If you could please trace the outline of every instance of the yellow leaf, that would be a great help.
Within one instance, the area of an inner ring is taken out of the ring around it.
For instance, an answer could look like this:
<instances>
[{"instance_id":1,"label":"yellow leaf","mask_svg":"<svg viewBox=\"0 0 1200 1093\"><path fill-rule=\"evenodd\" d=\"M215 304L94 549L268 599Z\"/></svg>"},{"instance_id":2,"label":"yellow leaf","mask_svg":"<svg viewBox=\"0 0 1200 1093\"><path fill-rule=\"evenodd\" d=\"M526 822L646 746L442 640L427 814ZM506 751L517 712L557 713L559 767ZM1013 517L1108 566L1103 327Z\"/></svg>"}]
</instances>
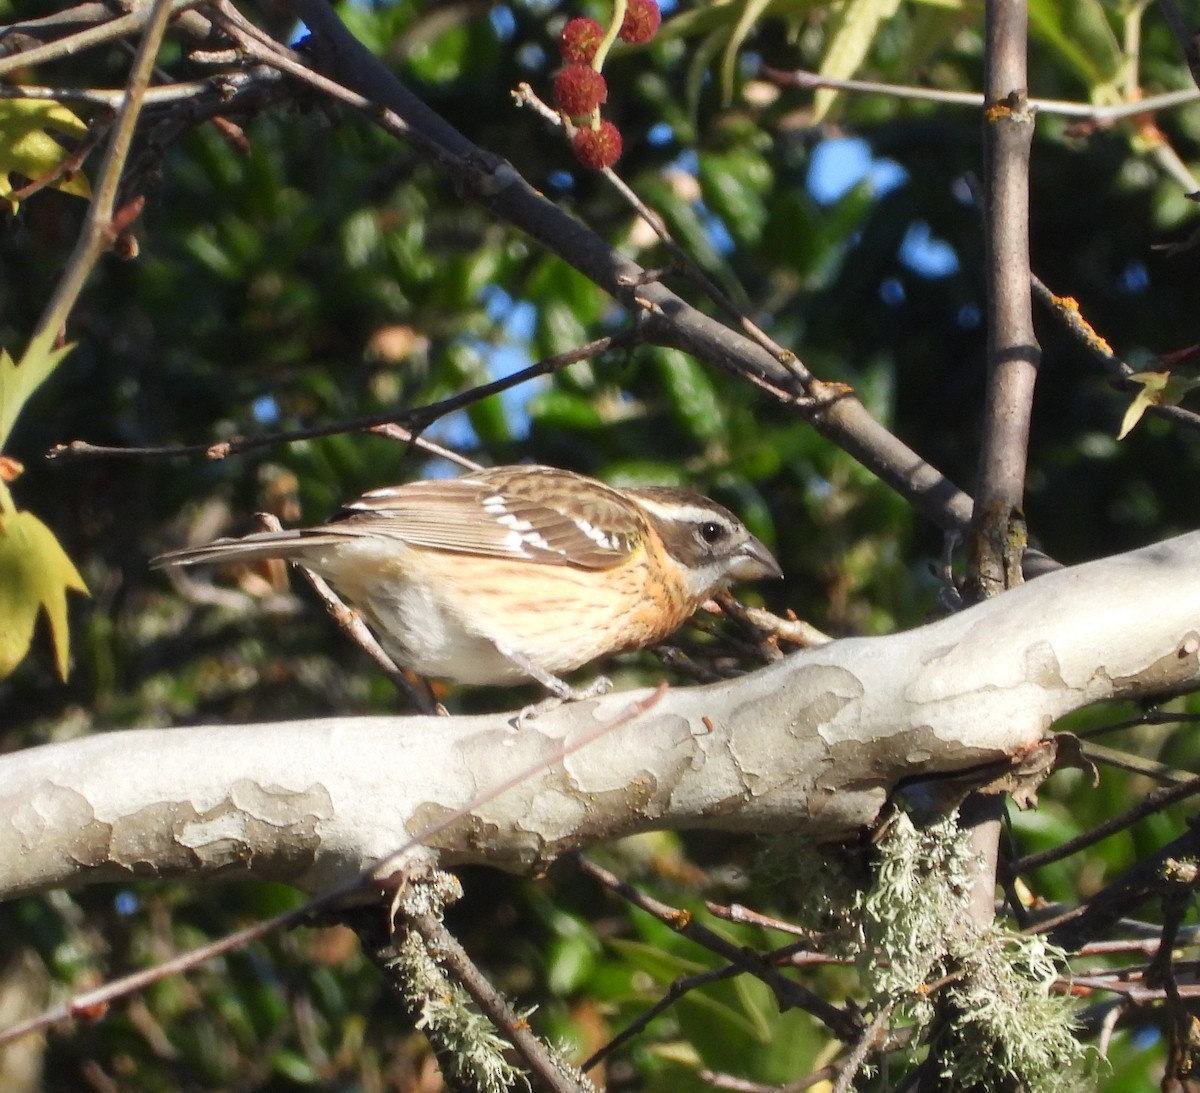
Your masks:
<instances>
[{"instance_id":1,"label":"yellow leaf","mask_svg":"<svg viewBox=\"0 0 1200 1093\"><path fill-rule=\"evenodd\" d=\"M1200 385L1200 378L1191 378L1165 371L1133 373L1127 378L1141 386L1126 412L1117 439L1124 439L1138 423L1147 409L1152 406L1176 406L1188 392Z\"/></svg>"},{"instance_id":2,"label":"yellow leaf","mask_svg":"<svg viewBox=\"0 0 1200 1093\"><path fill-rule=\"evenodd\" d=\"M0 450L6 444L16 418L28 399L73 347L73 343L54 348L52 336L47 334L34 339L19 362L14 362L5 349L0 349Z\"/></svg>"},{"instance_id":3,"label":"yellow leaf","mask_svg":"<svg viewBox=\"0 0 1200 1093\"><path fill-rule=\"evenodd\" d=\"M877 35L881 23L895 14L899 6L899 0L844 0L843 4L835 11L829 45L819 67L819 75L834 79L848 79L855 76ZM821 122L832 107L838 92L829 88L819 88L815 94L813 124Z\"/></svg>"},{"instance_id":4,"label":"yellow leaf","mask_svg":"<svg viewBox=\"0 0 1200 1093\"><path fill-rule=\"evenodd\" d=\"M7 99L0 102L0 200L6 200L15 212L18 203L10 197L13 187L10 175L15 172L31 180L41 180L60 167L70 157L70 152L52 136L51 131L82 138L88 131L87 124L61 104L50 100L28 99ZM61 177L50 183L54 188L81 197L90 197L90 185L81 171L67 177Z\"/></svg>"},{"instance_id":5,"label":"yellow leaf","mask_svg":"<svg viewBox=\"0 0 1200 1093\"><path fill-rule=\"evenodd\" d=\"M44 610L49 623L59 675L65 681L69 670L69 629L67 619L66 594L68 590L87 593L85 583L50 529L30 512L13 510L7 505L0 515L0 679L9 675L25 656L29 648L39 611Z\"/></svg>"}]
</instances>

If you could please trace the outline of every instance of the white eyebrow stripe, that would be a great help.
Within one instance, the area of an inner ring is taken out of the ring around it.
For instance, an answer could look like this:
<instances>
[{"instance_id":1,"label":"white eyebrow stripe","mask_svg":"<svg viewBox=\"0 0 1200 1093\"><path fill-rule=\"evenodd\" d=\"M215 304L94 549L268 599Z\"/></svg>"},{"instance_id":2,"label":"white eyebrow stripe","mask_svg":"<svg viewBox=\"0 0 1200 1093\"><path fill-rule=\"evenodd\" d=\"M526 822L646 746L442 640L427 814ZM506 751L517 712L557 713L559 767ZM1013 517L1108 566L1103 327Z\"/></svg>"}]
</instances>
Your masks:
<instances>
[{"instance_id":1,"label":"white eyebrow stripe","mask_svg":"<svg viewBox=\"0 0 1200 1093\"><path fill-rule=\"evenodd\" d=\"M665 504L639 496L636 503L659 518L676 521L697 523L704 522L714 522L726 525L730 524L729 518L723 514L706 507L686 503L673 502Z\"/></svg>"}]
</instances>

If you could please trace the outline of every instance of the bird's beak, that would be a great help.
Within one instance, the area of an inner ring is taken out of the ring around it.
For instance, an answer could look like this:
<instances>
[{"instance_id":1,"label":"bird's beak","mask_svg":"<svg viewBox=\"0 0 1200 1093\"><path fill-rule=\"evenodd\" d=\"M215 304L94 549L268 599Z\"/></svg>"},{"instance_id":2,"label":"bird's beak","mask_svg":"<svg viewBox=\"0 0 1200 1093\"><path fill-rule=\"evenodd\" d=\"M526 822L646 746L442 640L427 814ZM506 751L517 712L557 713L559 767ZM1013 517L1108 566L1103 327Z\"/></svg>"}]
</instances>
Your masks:
<instances>
[{"instance_id":1,"label":"bird's beak","mask_svg":"<svg viewBox=\"0 0 1200 1093\"><path fill-rule=\"evenodd\" d=\"M733 558L730 568L730 572L735 580L752 580L768 578L781 579L784 575L780 565L765 545L755 537L751 536Z\"/></svg>"}]
</instances>

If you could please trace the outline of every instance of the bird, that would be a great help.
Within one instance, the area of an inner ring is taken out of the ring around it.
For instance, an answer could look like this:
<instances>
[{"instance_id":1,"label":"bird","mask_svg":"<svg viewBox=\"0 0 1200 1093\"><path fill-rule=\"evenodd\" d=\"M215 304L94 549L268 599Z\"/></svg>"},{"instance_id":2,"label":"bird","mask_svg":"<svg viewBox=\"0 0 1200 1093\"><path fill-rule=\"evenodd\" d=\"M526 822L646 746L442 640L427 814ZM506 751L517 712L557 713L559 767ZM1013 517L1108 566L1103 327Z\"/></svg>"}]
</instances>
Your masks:
<instances>
[{"instance_id":1,"label":"bird","mask_svg":"<svg viewBox=\"0 0 1200 1093\"><path fill-rule=\"evenodd\" d=\"M370 491L345 505L325 525L254 533L163 553L150 561L156 567L283 559L307 568L325 579L366 621L391 659L416 674L471 685L512 685L534 680L560 699L585 697L560 677L600 658L659 642L680 627L707 599L737 581L784 576L773 554L727 508L697 493L673 487L616 487L571 471L543 465L501 465L450 478L425 479Z\"/></svg>"}]
</instances>

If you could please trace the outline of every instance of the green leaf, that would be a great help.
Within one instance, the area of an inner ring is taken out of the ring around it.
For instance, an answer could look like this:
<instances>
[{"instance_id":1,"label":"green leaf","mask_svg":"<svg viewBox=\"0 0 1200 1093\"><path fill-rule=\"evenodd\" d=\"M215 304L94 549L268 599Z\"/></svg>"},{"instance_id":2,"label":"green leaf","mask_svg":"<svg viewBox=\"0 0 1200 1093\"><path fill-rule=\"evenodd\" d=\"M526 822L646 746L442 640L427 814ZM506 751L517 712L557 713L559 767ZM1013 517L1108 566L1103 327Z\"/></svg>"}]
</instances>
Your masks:
<instances>
[{"instance_id":1,"label":"green leaf","mask_svg":"<svg viewBox=\"0 0 1200 1093\"><path fill-rule=\"evenodd\" d=\"M876 38L881 23L895 15L900 0L847 0L834 14L833 28L828 47L819 67L820 75L835 79L849 79L856 74ZM839 92L830 88L820 88L815 92L812 125L819 124L827 115Z\"/></svg>"},{"instance_id":2,"label":"green leaf","mask_svg":"<svg viewBox=\"0 0 1200 1093\"><path fill-rule=\"evenodd\" d=\"M694 975L706 969L703 963L666 951L659 945L621 938L611 938L608 943L629 965L651 977L655 982L665 985L681 975Z\"/></svg>"},{"instance_id":3,"label":"green leaf","mask_svg":"<svg viewBox=\"0 0 1200 1093\"><path fill-rule=\"evenodd\" d=\"M528 409L531 418L541 426L566 431L595 431L604 428L604 419L596 406L594 398L552 387L536 395L530 402Z\"/></svg>"},{"instance_id":4,"label":"green leaf","mask_svg":"<svg viewBox=\"0 0 1200 1093\"><path fill-rule=\"evenodd\" d=\"M58 673L64 681L69 672L69 631L66 608L66 591L88 592L82 578L52 532L31 512L14 510L5 489L0 514L0 678L7 677L25 657L30 645L39 611L44 610L50 627Z\"/></svg>"},{"instance_id":5,"label":"green leaf","mask_svg":"<svg viewBox=\"0 0 1200 1093\"><path fill-rule=\"evenodd\" d=\"M694 359L677 350L659 348L654 351L654 358L676 414L695 439L705 443L712 443L725 436L727 424L725 409L714 385L706 370Z\"/></svg>"},{"instance_id":6,"label":"green leaf","mask_svg":"<svg viewBox=\"0 0 1200 1093\"><path fill-rule=\"evenodd\" d=\"M540 262L525 286L525 298L538 309L538 324L532 351L539 357L562 352L575 348L588 340L589 325L597 321L609 305L608 299L588 278L558 258L548 258Z\"/></svg>"},{"instance_id":7,"label":"green leaf","mask_svg":"<svg viewBox=\"0 0 1200 1093\"><path fill-rule=\"evenodd\" d=\"M753 28L756 22L764 16L772 0L745 0L736 24L731 33L723 54L721 69L722 103L727 107L732 101L736 83L737 55L745 39Z\"/></svg>"},{"instance_id":8,"label":"green leaf","mask_svg":"<svg viewBox=\"0 0 1200 1093\"><path fill-rule=\"evenodd\" d=\"M1075 70L1092 94L1093 101L1116 101L1117 93L1111 85L1119 78L1122 62L1121 45L1112 29L1100 0L1031 0L1029 11L1031 36L1050 46Z\"/></svg>"},{"instance_id":9,"label":"green leaf","mask_svg":"<svg viewBox=\"0 0 1200 1093\"><path fill-rule=\"evenodd\" d=\"M476 433L486 445L499 445L510 441L512 436L503 400L500 396L493 396L472 404L467 410L467 415Z\"/></svg>"},{"instance_id":10,"label":"green leaf","mask_svg":"<svg viewBox=\"0 0 1200 1093\"><path fill-rule=\"evenodd\" d=\"M51 100L25 99L0 100L0 199L6 200L14 212L19 204L10 197L13 187L10 175L16 172L31 180L42 179L60 167L72 154L50 134L55 131L74 137L82 137L88 133L88 126L67 108ZM81 171L68 176L59 178L50 184L63 192L86 198L91 194L89 182Z\"/></svg>"},{"instance_id":11,"label":"green leaf","mask_svg":"<svg viewBox=\"0 0 1200 1093\"><path fill-rule=\"evenodd\" d=\"M0 450L4 448L19 413L32 394L49 375L73 347L73 342L54 349L52 335L42 335L34 338L19 362L14 362L5 349L0 349Z\"/></svg>"},{"instance_id":12,"label":"green leaf","mask_svg":"<svg viewBox=\"0 0 1200 1093\"><path fill-rule=\"evenodd\" d=\"M558 997L584 989L596 969L598 952L592 939L581 935L557 939L549 945L545 958L547 987Z\"/></svg>"},{"instance_id":13,"label":"green leaf","mask_svg":"<svg viewBox=\"0 0 1200 1093\"><path fill-rule=\"evenodd\" d=\"M706 205L719 216L737 243L744 246L759 244L768 214L764 199L771 191L774 181L773 171L764 158L747 149L734 154L713 154L701 157L699 164L699 178Z\"/></svg>"}]
</instances>

